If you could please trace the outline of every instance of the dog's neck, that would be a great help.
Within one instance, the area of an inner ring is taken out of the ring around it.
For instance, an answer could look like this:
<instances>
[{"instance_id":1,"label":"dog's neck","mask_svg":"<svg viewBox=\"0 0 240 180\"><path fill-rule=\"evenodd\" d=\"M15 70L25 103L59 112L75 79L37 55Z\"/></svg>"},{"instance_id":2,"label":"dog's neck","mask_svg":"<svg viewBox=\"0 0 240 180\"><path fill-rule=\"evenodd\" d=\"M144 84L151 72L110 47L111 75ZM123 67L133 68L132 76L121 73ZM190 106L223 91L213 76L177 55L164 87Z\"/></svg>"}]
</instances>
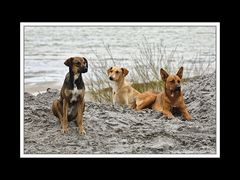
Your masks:
<instances>
[{"instance_id":1,"label":"dog's neck","mask_svg":"<svg viewBox=\"0 0 240 180\"><path fill-rule=\"evenodd\" d=\"M125 81L123 77L122 79L118 81L114 81L112 82L112 86L113 92L115 92L116 93L120 88L124 86L124 83Z\"/></svg>"},{"instance_id":2,"label":"dog's neck","mask_svg":"<svg viewBox=\"0 0 240 180\"><path fill-rule=\"evenodd\" d=\"M75 89L73 88L77 87L77 89L83 89L85 88L84 83L82 78L82 74L81 73L77 74L75 74L71 71L68 73L70 74L69 85L70 89Z\"/></svg>"}]
</instances>

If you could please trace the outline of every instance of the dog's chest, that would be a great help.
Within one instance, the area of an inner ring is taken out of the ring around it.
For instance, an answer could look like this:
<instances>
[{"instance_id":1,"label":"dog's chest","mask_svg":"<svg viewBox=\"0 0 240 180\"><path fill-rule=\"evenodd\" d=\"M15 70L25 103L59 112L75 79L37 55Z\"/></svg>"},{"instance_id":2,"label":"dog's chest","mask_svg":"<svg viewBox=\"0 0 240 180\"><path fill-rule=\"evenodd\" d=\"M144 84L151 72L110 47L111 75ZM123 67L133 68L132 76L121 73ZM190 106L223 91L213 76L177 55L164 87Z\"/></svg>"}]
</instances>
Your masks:
<instances>
[{"instance_id":1,"label":"dog's chest","mask_svg":"<svg viewBox=\"0 0 240 180\"><path fill-rule=\"evenodd\" d=\"M112 87L113 95L117 95L116 94L118 90L118 86L114 83L113 82Z\"/></svg>"},{"instance_id":2,"label":"dog's chest","mask_svg":"<svg viewBox=\"0 0 240 180\"><path fill-rule=\"evenodd\" d=\"M77 100L79 96L79 95L83 93L83 89L77 89L77 88L75 85L73 90L70 90L71 96L70 103L77 101Z\"/></svg>"}]
</instances>

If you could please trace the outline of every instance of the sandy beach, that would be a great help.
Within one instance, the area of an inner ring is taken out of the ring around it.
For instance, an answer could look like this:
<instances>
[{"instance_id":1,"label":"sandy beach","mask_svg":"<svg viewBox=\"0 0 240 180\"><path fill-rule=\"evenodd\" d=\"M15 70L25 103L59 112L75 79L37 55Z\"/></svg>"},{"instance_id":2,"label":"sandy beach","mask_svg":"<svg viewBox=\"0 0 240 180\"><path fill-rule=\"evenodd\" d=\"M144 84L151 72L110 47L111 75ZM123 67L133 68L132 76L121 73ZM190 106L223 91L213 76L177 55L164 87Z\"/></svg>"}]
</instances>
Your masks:
<instances>
[{"instance_id":1,"label":"sandy beach","mask_svg":"<svg viewBox=\"0 0 240 180\"><path fill-rule=\"evenodd\" d=\"M193 117L193 121L184 121L181 115L177 110L174 114L175 118L171 120L167 120L162 113L149 109L138 112L130 109L124 108L118 106L114 107L109 103L97 103L86 99L86 107L84 115L84 124L87 135L81 137L77 132L75 121L69 122L69 133L65 134L61 134L59 120L51 113L51 102L59 97L59 86L47 92L46 89L53 86L49 84L45 84L45 86L38 89L38 91L45 91L35 96L31 94L37 90L33 88L25 88L24 99L24 154L216 154L216 84L215 73L196 78L192 79L183 85L183 89L185 94L185 101L190 113Z\"/></svg>"}]
</instances>

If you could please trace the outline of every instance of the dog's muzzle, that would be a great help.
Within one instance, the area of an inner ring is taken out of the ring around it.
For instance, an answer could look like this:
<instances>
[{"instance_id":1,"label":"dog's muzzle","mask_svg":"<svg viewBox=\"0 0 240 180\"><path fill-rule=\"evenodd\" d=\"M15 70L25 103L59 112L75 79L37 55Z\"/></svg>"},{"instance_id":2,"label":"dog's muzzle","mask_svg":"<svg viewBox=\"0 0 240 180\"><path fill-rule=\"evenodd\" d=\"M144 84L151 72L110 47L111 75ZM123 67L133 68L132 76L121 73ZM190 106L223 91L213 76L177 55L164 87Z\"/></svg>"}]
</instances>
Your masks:
<instances>
[{"instance_id":1,"label":"dog's muzzle","mask_svg":"<svg viewBox=\"0 0 240 180\"><path fill-rule=\"evenodd\" d=\"M110 75L109 79L112 81L113 79Z\"/></svg>"},{"instance_id":2,"label":"dog's muzzle","mask_svg":"<svg viewBox=\"0 0 240 180\"><path fill-rule=\"evenodd\" d=\"M177 85L174 91L177 92L177 91L181 91L181 86L179 85Z\"/></svg>"},{"instance_id":3,"label":"dog's muzzle","mask_svg":"<svg viewBox=\"0 0 240 180\"><path fill-rule=\"evenodd\" d=\"M88 67L84 67L83 71L86 72L88 71Z\"/></svg>"},{"instance_id":4,"label":"dog's muzzle","mask_svg":"<svg viewBox=\"0 0 240 180\"><path fill-rule=\"evenodd\" d=\"M78 70L82 73L86 73L88 71L88 67L86 66L83 67Z\"/></svg>"}]
</instances>

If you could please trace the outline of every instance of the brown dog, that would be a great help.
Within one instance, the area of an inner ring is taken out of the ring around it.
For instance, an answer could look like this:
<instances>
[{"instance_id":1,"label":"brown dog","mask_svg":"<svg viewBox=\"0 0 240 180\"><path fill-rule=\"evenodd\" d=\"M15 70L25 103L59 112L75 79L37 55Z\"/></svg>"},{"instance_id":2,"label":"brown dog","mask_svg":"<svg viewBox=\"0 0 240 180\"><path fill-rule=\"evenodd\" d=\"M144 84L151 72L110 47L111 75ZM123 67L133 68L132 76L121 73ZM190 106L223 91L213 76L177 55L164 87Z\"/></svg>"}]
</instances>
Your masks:
<instances>
[{"instance_id":1,"label":"brown dog","mask_svg":"<svg viewBox=\"0 0 240 180\"><path fill-rule=\"evenodd\" d=\"M129 71L128 70L128 69L121 67L110 67L107 71L108 76L112 83L113 102L114 105L117 104L124 106L126 105L127 106L130 108L135 108L136 106L135 100L137 95L140 94L137 90L132 87L131 88L131 83L126 81L125 80L124 78L126 77Z\"/></svg>"},{"instance_id":2,"label":"brown dog","mask_svg":"<svg viewBox=\"0 0 240 180\"><path fill-rule=\"evenodd\" d=\"M173 118L173 116L171 112L172 107L177 107L182 112L184 119L188 120L192 119L190 115L184 102L183 96L183 92L181 90L181 86L180 84L182 79L183 71L183 67L181 67L178 71L176 75L169 75L166 71L161 68L160 73L162 78L164 82L164 92L159 93L151 92L146 92L138 95L138 96L136 100L136 110L139 110L145 108L151 108L160 111L168 118Z\"/></svg>"},{"instance_id":3,"label":"brown dog","mask_svg":"<svg viewBox=\"0 0 240 180\"><path fill-rule=\"evenodd\" d=\"M60 99L58 100L54 100L52 106L52 111L55 116L60 120L62 130L61 130L63 133L68 132L68 121L76 118L76 120L79 130L79 134L86 134L86 133L83 126L83 113L85 109L85 104L84 100L85 88L81 73L86 73L88 70L88 64L87 60L83 57L71 57L64 62L65 65L69 67L69 71L66 75L65 78L60 94Z\"/></svg>"}]
</instances>

